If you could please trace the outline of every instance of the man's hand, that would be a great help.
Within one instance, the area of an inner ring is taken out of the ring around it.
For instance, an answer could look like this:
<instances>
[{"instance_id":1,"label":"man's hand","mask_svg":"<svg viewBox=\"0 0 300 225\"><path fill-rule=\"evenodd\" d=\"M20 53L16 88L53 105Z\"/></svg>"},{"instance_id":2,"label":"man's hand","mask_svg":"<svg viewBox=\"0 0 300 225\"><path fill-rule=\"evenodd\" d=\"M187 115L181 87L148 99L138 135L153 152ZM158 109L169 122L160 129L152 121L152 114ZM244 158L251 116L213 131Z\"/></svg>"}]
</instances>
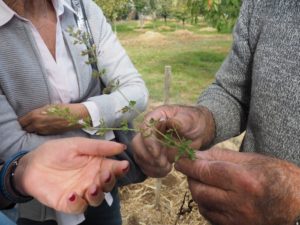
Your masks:
<instances>
[{"instance_id":1,"label":"man's hand","mask_svg":"<svg viewBox=\"0 0 300 225\"><path fill-rule=\"evenodd\" d=\"M179 106L173 105L175 106L162 106L147 114L141 127L141 132L133 139L134 155L136 160L146 175L153 177L162 177L167 175L171 170L177 150L168 148L161 143L161 137L160 132L165 133L171 129L176 129L178 135L192 141L191 147L197 149L210 143L214 136L214 122L211 113L206 108L198 107ZM156 121L153 127L151 125L151 121ZM175 134L174 138L176 138Z\"/></svg>"},{"instance_id":2,"label":"man's hand","mask_svg":"<svg viewBox=\"0 0 300 225\"><path fill-rule=\"evenodd\" d=\"M29 153L20 159L15 176L15 181L17 190L25 195L32 196L42 203L59 211L67 213L79 213L84 211L88 205L97 206L103 201L104 193L111 191L115 183L115 178L123 175L129 170L129 165L127 161L117 161L105 158L107 156L112 156L120 153L125 149L124 145L113 142L93 140L81 138L71 138L52 141L42 145L35 150Z\"/></svg>"},{"instance_id":3,"label":"man's hand","mask_svg":"<svg viewBox=\"0 0 300 225\"><path fill-rule=\"evenodd\" d=\"M24 130L25 130L29 133L36 133L42 135L53 135L80 128L82 126L76 122L78 120L88 118L89 116L88 110L86 108L83 104L63 104L59 105L54 105L56 106L51 105L36 109L30 112L24 116L19 119L19 122ZM73 124L67 119L54 113L50 113L52 108L58 108L62 110L67 109L70 113L70 118L75 119L75 123Z\"/></svg>"},{"instance_id":4,"label":"man's hand","mask_svg":"<svg viewBox=\"0 0 300 225\"><path fill-rule=\"evenodd\" d=\"M300 214L300 169L296 166L285 161L256 154L234 152L215 148L204 152L197 152L197 160L193 161L186 159L181 159L175 166L176 169L187 175L190 189L194 199L198 204L200 213L207 219L214 224L227 225L293 225Z\"/></svg>"}]
</instances>

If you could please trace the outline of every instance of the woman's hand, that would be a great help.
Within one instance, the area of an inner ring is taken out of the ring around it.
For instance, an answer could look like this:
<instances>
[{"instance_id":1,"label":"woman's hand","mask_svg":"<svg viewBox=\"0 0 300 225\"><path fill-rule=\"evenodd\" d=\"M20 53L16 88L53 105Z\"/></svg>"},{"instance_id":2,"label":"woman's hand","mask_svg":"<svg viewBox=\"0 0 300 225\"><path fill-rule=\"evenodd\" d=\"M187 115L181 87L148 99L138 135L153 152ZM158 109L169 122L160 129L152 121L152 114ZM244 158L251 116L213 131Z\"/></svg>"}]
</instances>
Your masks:
<instances>
[{"instance_id":1,"label":"woman's hand","mask_svg":"<svg viewBox=\"0 0 300 225\"><path fill-rule=\"evenodd\" d=\"M118 161L105 158L107 156L112 156L120 153L125 149L124 145L113 142L93 140L82 138L68 138L47 142L28 154L21 158L15 174L15 182L17 190L22 194L32 196L42 203L59 211L67 213L79 213L84 211L88 205L97 206L103 201L104 193L111 191L114 186L116 177L124 175L129 170L129 163L126 161Z\"/></svg>"},{"instance_id":2,"label":"woman's hand","mask_svg":"<svg viewBox=\"0 0 300 225\"><path fill-rule=\"evenodd\" d=\"M82 104L62 104L60 105L50 105L40 108L34 110L19 119L19 121L23 129L30 133L36 133L42 135L53 135L80 128L83 127L78 123L77 123L80 119L84 119L89 118L89 114L87 108ZM66 116L60 115L59 111L66 115ZM67 115L69 113L69 119L66 118ZM55 109L57 113L53 112Z\"/></svg>"}]
</instances>

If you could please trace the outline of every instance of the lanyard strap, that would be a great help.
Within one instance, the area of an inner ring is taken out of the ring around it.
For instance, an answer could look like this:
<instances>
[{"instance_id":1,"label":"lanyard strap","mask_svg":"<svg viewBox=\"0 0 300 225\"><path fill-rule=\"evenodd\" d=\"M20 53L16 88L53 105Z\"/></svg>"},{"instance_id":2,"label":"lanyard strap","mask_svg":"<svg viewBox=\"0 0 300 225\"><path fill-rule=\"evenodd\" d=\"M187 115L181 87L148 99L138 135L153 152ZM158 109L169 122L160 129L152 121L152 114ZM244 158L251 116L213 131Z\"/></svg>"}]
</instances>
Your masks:
<instances>
[{"instance_id":1,"label":"lanyard strap","mask_svg":"<svg viewBox=\"0 0 300 225\"><path fill-rule=\"evenodd\" d=\"M88 21L87 18L86 12L82 0L72 0L71 2L72 6L76 13L75 18L79 30L80 30L86 33L89 41L86 44L87 49L91 49L95 44L92 34L90 26ZM100 71L98 67L97 60L91 60L91 54L88 54L91 64L92 70L94 72L100 73L98 72ZM106 86L102 80L100 76L99 78L100 82L100 87L101 93L102 95L102 87L104 87Z\"/></svg>"}]
</instances>

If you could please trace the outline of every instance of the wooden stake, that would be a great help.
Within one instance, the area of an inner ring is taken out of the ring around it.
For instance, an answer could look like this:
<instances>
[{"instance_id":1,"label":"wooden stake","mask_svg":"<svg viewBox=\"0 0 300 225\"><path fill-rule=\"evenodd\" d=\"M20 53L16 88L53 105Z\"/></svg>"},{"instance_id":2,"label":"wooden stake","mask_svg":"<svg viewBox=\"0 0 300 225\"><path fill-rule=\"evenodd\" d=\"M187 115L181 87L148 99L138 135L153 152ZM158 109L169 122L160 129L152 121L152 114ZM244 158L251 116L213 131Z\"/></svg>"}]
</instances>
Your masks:
<instances>
[{"instance_id":1,"label":"wooden stake","mask_svg":"<svg viewBox=\"0 0 300 225\"><path fill-rule=\"evenodd\" d=\"M170 94L172 75L172 70L171 66L165 66L165 72L164 89L164 105L169 104L170 100ZM155 198L155 208L159 209L160 207L160 195L161 191L162 179L158 178L156 181Z\"/></svg>"}]
</instances>

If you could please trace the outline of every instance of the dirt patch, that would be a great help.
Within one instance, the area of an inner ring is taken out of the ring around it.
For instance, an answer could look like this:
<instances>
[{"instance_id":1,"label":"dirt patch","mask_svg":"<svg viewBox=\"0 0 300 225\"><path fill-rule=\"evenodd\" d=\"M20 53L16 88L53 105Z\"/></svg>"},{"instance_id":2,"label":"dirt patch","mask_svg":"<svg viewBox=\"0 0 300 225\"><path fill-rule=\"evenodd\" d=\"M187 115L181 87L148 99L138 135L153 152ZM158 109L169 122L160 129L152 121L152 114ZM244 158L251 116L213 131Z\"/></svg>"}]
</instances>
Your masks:
<instances>
[{"instance_id":1,"label":"dirt patch","mask_svg":"<svg viewBox=\"0 0 300 225\"><path fill-rule=\"evenodd\" d=\"M135 35L137 36L132 36L129 38L123 38L121 39L121 43L125 46L134 46L136 45L149 47L168 48L177 44L177 42L185 43L188 41L199 41L206 40L210 41L214 40L218 41L219 40L225 40L231 41L232 39L233 38L229 35L217 34L200 34L194 33L188 30L178 30L174 32L169 32L166 34L161 34L160 32L156 32L150 31L145 32L145 30L140 30L140 34ZM216 48L222 48L220 47L213 47ZM225 49L227 51L228 51L226 47Z\"/></svg>"},{"instance_id":2,"label":"dirt patch","mask_svg":"<svg viewBox=\"0 0 300 225\"><path fill-rule=\"evenodd\" d=\"M161 193L160 198L160 204L158 208L155 207L155 192L157 179L148 178L144 183L124 187L120 189L121 205L122 216L124 225L174 225L178 218L177 225L209 225L209 223L200 215L196 204L192 202L192 211L179 217L177 215L181 206L186 192L188 193L188 199L185 201L184 208L188 208L187 204L191 197L186 180L185 176L174 170L166 177L162 179ZM219 146L236 150L238 150L243 136L243 135L220 144Z\"/></svg>"},{"instance_id":3,"label":"dirt patch","mask_svg":"<svg viewBox=\"0 0 300 225\"><path fill-rule=\"evenodd\" d=\"M139 36L138 36L136 40L139 41L149 42L150 41L161 41L165 39L165 36L157 32L149 31L145 32L147 33L142 34Z\"/></svg>"},{"instance_id":4,"label":"dirt patch","mask_svg":"<svg viewBox=\"0 0 300 225\"><path fill-rule=\"evenodd\" d=\"M175 35L181 37L190 37L194 35L193 32L192 32L188 30L178 30L174 32Z\"/></svg>"},{"instance_id":5,"label":"dirt patch","mask_svg":"<svg viewBox=\"0 0 300 225\"><path fill-rule=\"evenodd\" d=\"M121 41L123 45L137 45L156 46L162 46L169 42L168 41L166 37L162 34L158 32L148 31L141 34L136 37L129 39L123 40Z\"/></svg>"},{"instance_id":6,"label":"dirt patch","mask_svg":"<svg viewBox=\"0 0 300 225\"><path fill-rule=\"evenodd\" d=\"M198 31L205 32L217 32L217 29L216 29L212 27L203 27L205 28L200 28L200 30Z\"/></svg>"},{"instance_id":7,"label":"dirt patch","mask_svg":"<svg viewBox=\"0 0 300 225\"><path fill-rule=\"evenodd\" d=\"M194 26L194 25L187 23L185 23L184 27L191 28L195 27Z\"/></svg>"},{"instance_id":8,"label":"dirt patch","mask_svg":"<svg viewBox=\"0 0 300 225\"><path fill-rule=\"evenodd\" d=\"M158 30L161 31L168 31L172 30L172 28L168 26L162 26L158 27Z\"/></svg>"},{"instance_id":9,"label":"dirt patch","mask_svg":"<svg viewBox=\"0 0 300 225\"><path fill-rule=\"evenodd\" d=\"M121 188L120 191L122 216L124 225L175 225L176 220L178 219L177 225L209 225L199 214L197 206L194 202L192 205L192 211L178 218L177 214L178 213L185 194L188 190L186 179L183 175L173 170L167 177L162 179L161 193L160 198L160 204L155 208L155 195L156 179L150 178L142 184L133 185ZM185 208L187 208L187 204L191 196L188 191L188 198L185 203ZM122 198L125 194L126 198Z\"/></svg>"}]
</instances>

